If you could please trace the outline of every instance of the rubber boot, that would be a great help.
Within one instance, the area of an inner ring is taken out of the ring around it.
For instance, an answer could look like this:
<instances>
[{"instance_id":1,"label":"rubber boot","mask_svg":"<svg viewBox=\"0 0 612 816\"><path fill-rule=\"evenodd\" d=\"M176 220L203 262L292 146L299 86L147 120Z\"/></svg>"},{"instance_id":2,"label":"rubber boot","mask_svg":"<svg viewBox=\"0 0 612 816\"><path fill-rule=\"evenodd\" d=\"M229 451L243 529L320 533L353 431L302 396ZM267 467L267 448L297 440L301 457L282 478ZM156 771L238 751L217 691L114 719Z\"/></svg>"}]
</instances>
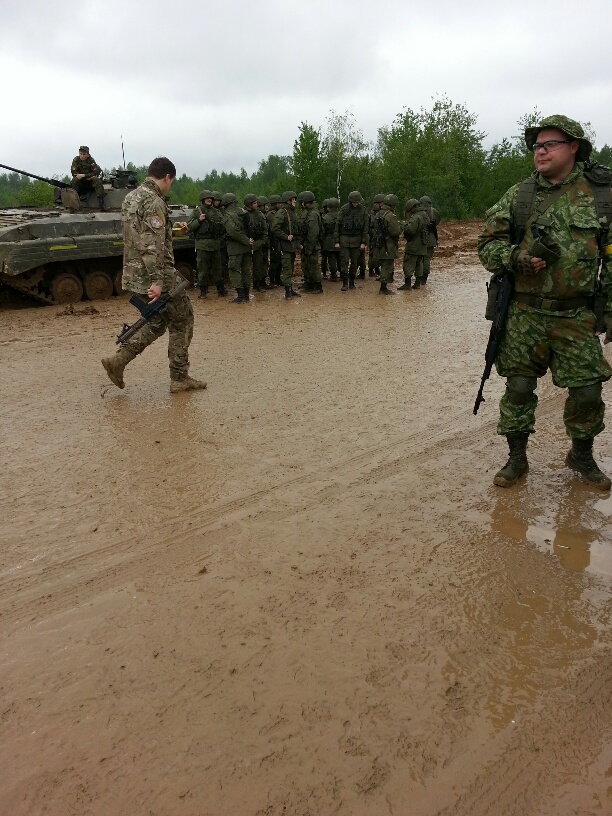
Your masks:
<instances>
[{"instance_id":1,"label":"rubber boot","mask_svg":"<svg viewBox=\"0 0 612 816\"><path fill-rule=\"evenodd\" d=\"M241 288L237 288L236 290L237 296L230 302L235 303L243 303L244 301L244 290Z\"/></svg>"},{"instance_id":2,"label":"rubber boot","mask_svg":"<svg viewBox=\"0 0 612 816\"><path fill-rule=\"evenodd\" d=\"M101 195L98 199L99 207L100 211L106 211L105 197Z\"/></svg>"},{"instance_id":3,"label":"rubber boot","mask_svg":"<svg viewBox=\"0 0 612 816\"><path fill-rule=\"evenodd\" d=\"M291 299L292 297L292 291L291 286L285 286L285 299Z\"/></svg>"},{"instance_id":4,"label":"rubber boot","mask_svg":"<svg viewBox=\"0 0 612 816\"><path fill-rule=\"evenodd\" d=\"M202 285L201 287L200 285L200 292L198 296L198 299L202 299L207 297L208 286L206 286Z\"/></svg>"},{"instance_id":5,"label":"rubber boot","mask_svg":"<svg viewBox=\"0 0 612 816\"><path fill-rule=\"evenodd\" d=\"M394 292L388 289L387 282L381 282L379 293L385 295L392 295L395 293Z\"/></svg>"},{"instance_id":6,"label":"rubber boot","mask_svg":"<svg viewBox=\"0 0 612 816\"><path fill-rule=\"evenodd\" d=\"M588 482L600 489L606 491L610 489L612 482L599 468L592 455L593 442L593 438L579 439L572 439L572 446L566 457L566 465L570 468L582 474Z\"/></svg>"},{"instance_id":7,"label":"rubber boot","mask_svg":"<svg viewBox=\"0 0 612 816\"><path fill-rule=\"evenodd\" d=\"M514 432L506 435L510 454L509 458L504 466L495 476L493 481L495 485L503 487L510 487L517 483L519 477L528 471L529 467L526 452L529 435L529 432Z\"/></svg>"},{"instance_id":8,"label":"rubber boot","mask_svg":"<svg viewBox=\"0 0 612 816\"><path fill-rule=\"evenodd\" d=\"M415 281L413 287L415 290L421 288L421 278L417 277L416 276Z\"/></svg>"},{"instance_id":9,"label":"rubber boot","mask_svg":"<svg viewBox=\"0 0 612 816\"><path fill-rule=\"evenodd\" d=\"M217 291L219 297L224 297L228 295L228 292L223 283L221 282L216 285Z\"/></svg>"},{"instance_id":10,"label":"rubber boot","mask_svg":"<svg viewBox=\"0 0 612 816\"><path fill-rule=\"evenodd\" d=\"M347 291L348 289L348 279L345 277L343 277L342 280L342 284L341 291Z\"/></svg>"},{"instance_id":11,"label":"rubber boot","mask_svg":"<svg viewBox=\"0 0 612 816\"><path fill-rule=\"evenodd\" d=\"M206 389L207 383L203 381L196 380L188 376L186 376L180 379L171 378L170 391L174 393L185 391L200 390Z\"/></svg>"},{"instance_id":12,"label":"rubber boot","mask_svg":"<svg viewBox=\"0 0 612 816\"><path fill-rule=\"evenodd\" d=\"M112 356L101 360L103 366L109 378L114 385L121 389L125 387L123 376L125 368L130 361L134 359L135 355L126 348L121 348Z\"/></svg>"},{"instance_id":13,"label":"rubber boot","mask_svg":"<svg viewBox=\"0 0 612 816\"><path fill-rule=\"evenodd\" d=\"M350 275L349 274L349 279L348 288L351 289L355 289L355 277Z\"/></svg>"}]
</instances>

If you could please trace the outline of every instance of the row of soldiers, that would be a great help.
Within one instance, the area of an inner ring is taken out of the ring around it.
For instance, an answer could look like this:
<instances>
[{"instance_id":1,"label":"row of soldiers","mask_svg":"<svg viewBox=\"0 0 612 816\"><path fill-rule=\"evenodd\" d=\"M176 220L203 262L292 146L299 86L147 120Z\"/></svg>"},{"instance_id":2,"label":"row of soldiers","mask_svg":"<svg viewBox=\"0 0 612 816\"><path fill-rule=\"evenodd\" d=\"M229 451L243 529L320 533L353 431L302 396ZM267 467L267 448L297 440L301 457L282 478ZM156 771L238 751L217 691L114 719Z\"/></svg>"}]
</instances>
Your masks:
<instances>
[{"instance_id":1,"label":"row of soldiers","mask_svg":"<svg viewBox=\"0 0 612 816\"><path fill-rule=\"evenodd\" d=\"M372 209L368 211L360 191L354 191L349 194L347 203L341 206L337 198L325 199L320 213L314 193L289 191L269 197L246 194L241 208L234 194L203 190L200 194L200 205L196 207L187 225L195 240L197 256L199 297L206 298L210 287L215 286L220 297L228 295L224 280L227 273L237 293L233 302L248 302L251 285L257 291L283 285L286 299L302 296L292 287L296 255L300 253L304 292L323 293L322 280L329 273L329 281L342 281L342 291L354 289L356 277L365 278L367 247L369 275L380 279L380 294L394 294L387 286L393 279L394 262L399 253L399 240L403 231L406 241L403 263L404 283L399 289L406 290L419 287L428 280L432 255L438 241L437 228L440 218L429 197L408 200L401 223L396 214L399 199L393 194L379 194L374 197Z\"/></svg>"}]
</instances>

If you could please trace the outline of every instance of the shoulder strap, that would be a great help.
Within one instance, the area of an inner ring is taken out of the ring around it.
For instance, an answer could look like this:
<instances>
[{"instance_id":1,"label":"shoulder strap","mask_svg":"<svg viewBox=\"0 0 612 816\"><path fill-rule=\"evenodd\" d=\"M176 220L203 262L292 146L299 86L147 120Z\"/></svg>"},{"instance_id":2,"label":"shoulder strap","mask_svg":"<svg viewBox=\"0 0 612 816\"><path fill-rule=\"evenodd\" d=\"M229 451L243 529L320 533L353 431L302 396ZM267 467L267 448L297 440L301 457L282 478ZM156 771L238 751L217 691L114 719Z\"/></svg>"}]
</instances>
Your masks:
<instances>
[{"instance_id":1,"label":"shoulder strap","mask_svg":"<svg viewBox=\"0 0 612 816\"><path fill-rule=\"evenodd\" d=\"M530 177L522 182L520 186L514 203L513 212L513 220L511 240L513 244L519 244L524 236L526 224L532 212L536 193L536 184L535 179Z\"/></svg>"}]
</instances>

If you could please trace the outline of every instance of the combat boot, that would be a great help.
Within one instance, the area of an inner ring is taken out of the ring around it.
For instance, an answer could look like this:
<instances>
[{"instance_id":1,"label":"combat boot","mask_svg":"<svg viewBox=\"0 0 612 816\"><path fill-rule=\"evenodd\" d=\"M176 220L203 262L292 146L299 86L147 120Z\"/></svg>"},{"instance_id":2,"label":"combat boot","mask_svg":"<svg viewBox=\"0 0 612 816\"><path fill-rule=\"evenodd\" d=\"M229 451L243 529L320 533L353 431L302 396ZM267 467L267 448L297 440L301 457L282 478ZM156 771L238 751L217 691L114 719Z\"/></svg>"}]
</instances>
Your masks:
<instances>
[{"instance_id":1,"label":"combat boot","mask_svg":"<svg viewBox=\"0 0 612 816\"><path fill-rule=\"evenodd\" d=\"M207 297L208 287L203 285L201 286L200 287L200 292L198 296L198 299L202 299Z\"/></svg>"},{"instance_id":2,"label":"combat boot","mask_svg":"<svg viewBox=\"0 0 612 816\"><path fill-rule=\"evenodd\" d=\"M351 289L355 289L355 277L350 275L349 274L349 279L348 288Z\"/></svg>"},{"instance_id":3,"label":"combat boot","mask_svg":"<svg viewBox=\"0 0 612 816\"><path fill-rule=\"evenodd\" d=\"M291 291L291 296L294 297L301 297L301 294L293 289L294 288L290 287Z\"/></svg>"},{"instance_id":4,"label":"combat boot","mask_svg":"<svg viewBox=\"0 0 612 816\"><path fill-rule=\"evenodd\" d=\"M244 298L244 290L241 288L237 288L236 290L237 296L230 302L235 303L243 303L245 299Z\"/></svg>"},{"instance_id":5,"label":"combat boot","mask_svg":"<svg viewBox=\"0 0 612 816\"><path fill-rule=\"evenodd\" d=\"M529 432L515 432L506 435L510 454L509 458L505 465L495 476L493 480L495 485L503 487L510 487L517 483L519 477L528 471L529 467L526 452L527 445L529 436Z\"/></svg>"},{"instance_id":6,"label":"combat boot","mask_svg":"<svg viewBox=\"0 0 612 816\"><path fill-rule=\"evenodd\" d=\"M384 282L381 282L379 293L385 295L393 295L394 293L393 291L388 289L387 282L382 281Z\"/></svg>"},{"instance_id":7,"label":"combat boot","mask_svg":"<svg viewBox=\"0 0 612 816\"><path fill-rule=\"evenodd\" d=\"M223 283L219 283L216 285L218 296L220 297L224 297L228 295L228 292Z\"/></svg>"},{"instance_id":8,"label":"combat boot","mask_svg":"<svg viewBox=\"0 0 612 816\"><path fill-rule=\"evenodd\" d=\"M291 286L285 286L285 299L291 299L292 297L292 291Z\"/></svg>"},{"instance_id":9,"label":"combat boot","mask_svg":"<svg viewBox=\"0 0 612 816\"><path fill-rule=\"evenodd\" d=\"M366 275L365 274L365 270L361 271L360 271L358 275L356 277L359 279L365 280Z\"/></svg>"},{"instance_id":10,"label":"combat boot","mask_svg":"<svg viewBox=\"0 0 612 816\"><path fill-rule=\"evenodd\" d=\"M421 288L421 278L417 277L416 276L415 281L413 287L415 290Z\"/></svg>"},{"instance_id":11,"label":"combat boot","mask_svg":"<svg viewBox=\"0 0 612 816\"><path fill-rule=\"evenodd\" d=\"M330 275L330 281L338 281L339 279L336 272L332 272Z\"/></svg>"},{"instance_id":12,"label":"combat boot","mask_svg":"<svg viewBox=\"0 0 612 816\"><path fill-rule=\"evenodd\" d=\"M195 390L202 390L207 388L207 382L197 380L187 376L184 377L179 379L175 378L171 378L170 391L172 393Z\"/></svg>"},{"instance_id":13,"label":"combat boot","mask_svg":"<svg viewBox=\"0 0 612 816\"><path fill-rule=\"evenodd\" d=\"M130 361L136 356L132 352L125 348L121 348L112 356L101 360L103 366L109 378L114 385L121 389L125 387L123 376L125 368Z\"/></svg>"},{"instance_id":14,"label":"combat boot","mask_svg":"<svg viewBox=\"0 0 612 816\"><path fill-rule=\"evenodd\" d=\"M250 298L249 293L250 290L248 286L242 290L243 292L243 298L245 302L249 302Z\"/></svg>"},{"instance_id":15,"label":"combat boot","mask_svg":"<svg viewBox=\"0 0 612 816\"><path fill-rule=\"evenodd\" d=\"M322 282L316 282L312 285L311 292L311 293L316 294L322 294L323 292Z\"/></svg>"},{"instance_id":16,"label":"combat boot","mask_svg":"<svg viewBox=\"0 0 612 816\"><path fill-rule=\"evenodd\" d=\"M106 211L105 197L101 195L98 199L99 207L100 211Z\"/></svg>"},{"instance_id":17,"label":"combat boot","mask_svg":"<svg viewBox=\"0 0 612 816\"><path fill-rule=\"evenodd\" d=\"M342 284L341 291L347 291L348 289L348 279L346 278L342 278Z\"/></svg>"},{"instance_id":18,"label":"combat boot","mask_svg":"<svg viewBox=\"0 0 612 816\"><path fill-rule=\"evenodd\" d=\"M599 468L592 455L593 442L593 438L581 439L572 438L572 446L566 457L566 465L570 468L582 474L588 482L600 489L606 491L610 489L612 482Z\"/></svg>"},{"instance_id":19,"label":"combat boot","mask_svg":"<svg viewBox=\"0 0 612 816\"><path fill-rule=\"evenodd\" d=\"M398 287L397 286L398 291L403 291L412 289L411 288L411 284L409 279L407 280L406 280L404 284Z\"/></svg>"}]
</instances>

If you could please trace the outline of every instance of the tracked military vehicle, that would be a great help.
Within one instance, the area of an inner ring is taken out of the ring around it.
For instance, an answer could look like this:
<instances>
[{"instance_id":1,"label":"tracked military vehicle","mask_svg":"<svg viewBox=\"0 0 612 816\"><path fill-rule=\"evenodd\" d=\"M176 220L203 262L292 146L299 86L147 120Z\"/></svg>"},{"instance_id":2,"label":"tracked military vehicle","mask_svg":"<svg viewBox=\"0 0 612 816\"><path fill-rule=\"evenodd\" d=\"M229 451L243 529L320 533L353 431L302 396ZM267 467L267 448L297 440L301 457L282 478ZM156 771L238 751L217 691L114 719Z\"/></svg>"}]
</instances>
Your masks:
<instances>
[{"instance_id":1,"label":"tracked military vehicle","mask_svg":"<svg viewBox=\"0 0 612 816\"><path fill-rule=\"evenodd\" d=\"M100 211L97 197L93 193L80 197L70 185L0 164L2 168L46 182L55 188L55 207L51 209L37 208L0 209L0 284L27 295L40 303L74 303L83 299L100 300L121 293L123 242L120 208L126 194L137 186L136 176L128 171L118 171L105 180L105 211ZM176 269L193 284L196 262L194 241L191 235L175 234L173 238ZM170 205L172 223L188 220L192 208L181 205Z\"/></svg>"}]
</instances>

